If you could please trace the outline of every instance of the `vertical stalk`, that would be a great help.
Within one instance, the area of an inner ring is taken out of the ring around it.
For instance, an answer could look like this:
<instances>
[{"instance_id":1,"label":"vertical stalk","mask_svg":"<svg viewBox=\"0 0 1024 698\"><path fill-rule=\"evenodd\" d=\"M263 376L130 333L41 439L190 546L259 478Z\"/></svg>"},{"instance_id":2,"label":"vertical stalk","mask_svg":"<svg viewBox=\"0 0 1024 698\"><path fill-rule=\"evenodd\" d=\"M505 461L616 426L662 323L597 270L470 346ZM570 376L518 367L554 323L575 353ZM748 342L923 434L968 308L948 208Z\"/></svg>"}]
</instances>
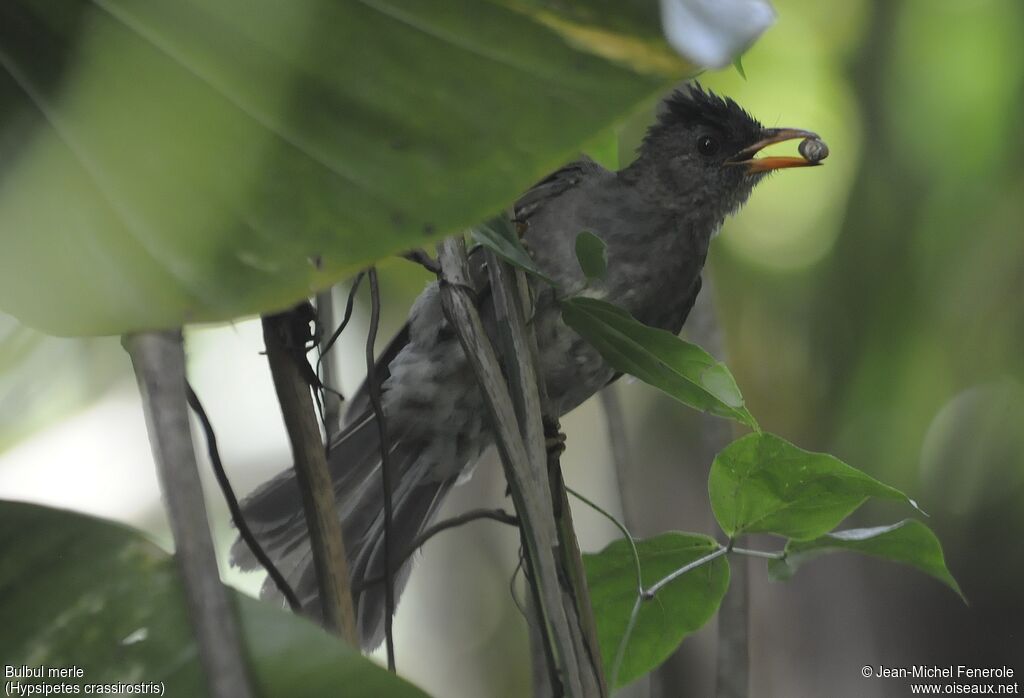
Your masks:
<instances>
[{"instance_id":1,"label":"vertical stalk","mask_svg":"<svg viewBox=\"0 0 1024 698\"><path fill-rule=\"evenodd\" d=\"M331 480L310 391L297 362L304 361L304 341L295 330L299 322L294 310L263 317L263 328L268 360L292 449L297 483L301 493L319 587L319 595L328 627L341 635L354 647L359 646L346 554Z\"/></svg>"},{"instance_id":2,"label":"vertical stalk","mask_svg":"<svg viewBox=\"0 0 1024 698\"><path fill-rule=\"evenodd\" d=\"M749 694L749 580L748 576L749 560L744 555L732 555L729 561L731 570L729 587L719 610L718 630L719 634L717 661L716 698L746 698Z\"/></svg>"},{"instance_id":3,"label":"vertical stalk","mask_svg":"<svg viewBox=\"0 0 1024 698\"><path fill-rule=\"evenodd\" d=\"M567 603L575 612L575 620L582 634L579 645L582 656L587 660L589 672L584 673L587 683L588 696L608 696L609 692L601 658L596 626L581 552L575 532L568 496L564 483L557 453L553 451L549 456L549 475L554 498L563 576L567 583L564 589Z\"/></svg>"},{"instance_id":4,"label":"vertical stalk","mask_svg":"<svg viewBox=\"0 0 1024 698\"><path fill-rule=\"evenodd\" d=\"M539 452L530 451L532 457L541 458L548 473L557 530L559 559L565 606L571 612L570 621L578 632L574 632L575 650L583 665L583 688L587 696L604 696L608 694L585 573L562 476L558 450L546 448L545 423L558 432L558 416L552 413L544 381L538 374L539 353L535 334L527 328L525 320L533 311L529 288L523 271L516 270L488 250L487 265L492 287L506 373L513 388L512 392L523 438Z\"/></svg>"},{"instance_id":5,"label":"vertical stalk","mask_svg":"<svg viewBox=\"0 0 1024 698\"><path fill-rule=\"evenodd\" d=\"M553 678L552 673L555 669L553 658L548 651L549 643L544 631L543 620L540 616L535 598L531 595L527 597L523 610L526 617L530 652L532 698L555 698L555 690L560 684L556 674ZM528 578L527 584L532 592L533 586Z\"/></svg>"},{"instance_id":6,"label":"vertical stalk","mask_svg":"<svg viewBox=\"0 0 1024 698\"><path fill-rule=\"evenodd\" d=\"M123 344L131 358L142 398L149 436L175 546L175 559L181 573L190 620L196 639L210 695L216 698L249 698L253 693L244 659L235 609L220 579L188 420L185 385L185 361L180 330L126 335Z\"/></svg>"},{"instance_id":7,"label":"vertical stalk","mask_svg":"<svg viewBox=\"0 0 1024 698\"><path fill-rule=\"evenodd\" d=\"M580 628L571 621L572 613L564 607L558 573L558 541L548 477L537 453L544 451L543 443L531 443L529 453L523 439L506 381L475 304L473 282L468 267L464 240L452 237L439 245L439 259L443 271L441 293L445 314L458 336L466 357L475 374L489 412L496 442L522 530L532 583L538 591L538 614L543 620L542 630L550 638L564 693L574 697L588 696L583 690L583 670L576 649L580 643L573 638ZM521 398L537 401L535 382L530 397L529 390Z\"/></svg>"}]
</instances>

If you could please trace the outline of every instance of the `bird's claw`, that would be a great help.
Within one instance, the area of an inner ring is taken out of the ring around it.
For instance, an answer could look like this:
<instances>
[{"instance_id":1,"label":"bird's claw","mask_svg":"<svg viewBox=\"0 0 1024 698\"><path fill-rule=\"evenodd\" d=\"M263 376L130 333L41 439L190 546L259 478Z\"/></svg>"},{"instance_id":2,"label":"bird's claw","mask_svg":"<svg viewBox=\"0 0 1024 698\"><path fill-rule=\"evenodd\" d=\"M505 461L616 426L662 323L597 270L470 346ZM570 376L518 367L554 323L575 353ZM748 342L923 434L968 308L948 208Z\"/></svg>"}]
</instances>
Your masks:
<instances>
[{"instance_id":1,"label":"bird's claw","mask_svg":"<svg viewBox=\"0 0 1024 698\"><path fill-rule=\"evenodd\" d=\"M558 420L544 419L543 425L545 436L545 446L549 456L558 456L565 451L566 445L566 435L561 430Z\"/></svg>"},{"instance_id":2,"label":"bird's claw","mask_svg":"<svg viewBox=\"0 0 1024 698\"><path fill-rule=\"evenodd\" d=\"M564 433L560 433L553 437L547 437L545 441L545 446L549 456L559 456L566 450L566 437Z\"/></svg>"}]
</instances>

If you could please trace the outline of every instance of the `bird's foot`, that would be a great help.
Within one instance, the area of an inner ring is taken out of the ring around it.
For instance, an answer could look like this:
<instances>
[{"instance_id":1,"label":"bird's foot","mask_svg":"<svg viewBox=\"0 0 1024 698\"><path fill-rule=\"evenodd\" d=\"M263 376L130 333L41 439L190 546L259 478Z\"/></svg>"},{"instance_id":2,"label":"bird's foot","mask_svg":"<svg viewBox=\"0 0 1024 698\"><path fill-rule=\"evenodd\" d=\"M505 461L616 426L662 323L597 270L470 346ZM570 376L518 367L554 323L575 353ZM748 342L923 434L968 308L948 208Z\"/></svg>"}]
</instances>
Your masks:
<instances>
[{"instance_id":1,"label":"bird's foot","mask_svg":"<svg viewBox=\"0 0 1024 698\"><path fill-rule=\"evenodd\" d=\"M558 457L566 450L566 435L561 430L558 420L552 420L544 419L543 424L545 436L545 446L549 457Z\"/></svg>"},{"instance_id":2,"label":"bird's foot","mask_svg":"<svg viewBox=\"0 0 1024 698\"><path fill-rule=\"evenodd\" d=\"M552 437L547 437L545 441L545 445L549 456L559 456L566 450L566 437L564 433L559 433Z\"/></svg>"}]
</instances>

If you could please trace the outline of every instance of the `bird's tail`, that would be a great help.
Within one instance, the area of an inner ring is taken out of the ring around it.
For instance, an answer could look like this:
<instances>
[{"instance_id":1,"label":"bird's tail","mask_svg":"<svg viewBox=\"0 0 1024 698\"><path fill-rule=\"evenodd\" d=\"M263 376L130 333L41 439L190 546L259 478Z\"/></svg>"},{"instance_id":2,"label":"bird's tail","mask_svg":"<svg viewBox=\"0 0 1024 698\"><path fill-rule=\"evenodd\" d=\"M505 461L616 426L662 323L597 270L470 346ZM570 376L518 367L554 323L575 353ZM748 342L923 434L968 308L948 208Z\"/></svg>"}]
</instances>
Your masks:
<instances>
[{"instance_id":1,"label":"bird's tail","mask_svg":"<svg viewBox=\"0 0 1024 698\"><path fill-rule=\"evenodd\" d=\"M385 569L384 502L381 473L381 455L377 424L372 413L349 425L333 444L328 463L343 529L361 645L370 650L382 642L385 616ZM320 622L324 622L301 497L292 468L258 488L242 502L243 517L270 558L298 597L304 613ZM430 481L430 464L420 457L423 450L396 439L388 452L393 514L389 539L396 600L409 577L412 555L407 555L414 540L433 518L454 480ZM245 542L238 538L231 549L231 563L244 570L260 569L259 563ZM284 601L273 580L268 578L262 587L261 597Z\"/></svg>"}]
</instances>

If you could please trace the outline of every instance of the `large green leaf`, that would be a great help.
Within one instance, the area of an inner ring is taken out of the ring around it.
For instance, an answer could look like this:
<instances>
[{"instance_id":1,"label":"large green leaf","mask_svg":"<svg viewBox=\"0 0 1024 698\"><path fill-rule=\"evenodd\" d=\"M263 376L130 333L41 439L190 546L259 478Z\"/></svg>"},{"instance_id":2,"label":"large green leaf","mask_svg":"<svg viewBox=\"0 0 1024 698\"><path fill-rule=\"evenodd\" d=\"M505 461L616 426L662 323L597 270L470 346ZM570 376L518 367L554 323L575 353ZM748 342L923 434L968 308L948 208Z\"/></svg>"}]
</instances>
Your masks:
<instances>
[{"instance_id":1,"label":"large green leaf","mask_svg":"<svg viewBox=\"0 0 1024 698\"><path fill-rule=\"evenodd\" d=\"M562 314L566 323L597 349L616 370L629 374L663 391L683 403L700 410L732 419L757 429L757 423L744 405L743 398L728 368L702 349L666 331L646 326L615 305L594 298L577 297L562 301Z\"/></svg>"},{"instance_id":2,"label":"large green leaf","mask_svg":"<svg viewBox=\"0 0 1024 698\"><path fill-rule=\"evenodd\" d=\"M619 671L617 685L625 685L655 668L672 654L686 636L701 628L717 611L729 583L729 567L724 555L684 574L661 589L653 599L644 601L625 650ZM627 541L621 539L612 543L599 553L584 555L584 563L605 671L610 677L620 643L626 631L638 592L635 563L632 550ZM708 536L672 532L636 542L644 584L650 585L690 563L715 551L720 546Z\"/></svg>"},{"instance_id":3,"label":"large green leaf","mask_svg":"<svg viewBox=\"0 0 1024 698\"><path fill-rule=\"evenodd\" d=\"M769 561L768 568L773 579L789 579L801 565L809 560L826 553L847 551L860 553L910 565L942 582L966 600L958 584L947 567L940 542L933 532L920 521L910 519L888 526L842 530L808 541L789 541L785 547L785 558Z\"/></svg>"},{"instance_id":4,"label":"large green leaf","mask_svg":"<svg viewBox=\"0 0 1024 698\"><path fill-rule=\"evenodd\" d=\"M635 7L584 0L572 4L511 0L174 0L6 0L0 8L0 307L24 322L57 334L100 334L215 320L280 308L380 257L439 238L488 217L598 134L690 71L661 41L655 2Z\"/></svg>"},{"instance_id":5,"label":"large green leaf","mask_svg":"<svg viewBox=\"0 0 1024 698\"><path fill-rule=\"evenodd\" d=\"M709 477L709 490L713 510L720 527L731 537L746 533L766 532L801 540L816 538L827 533L869 497L903 500L917 506L900 491L876 480L830 455L806 451L773 434L757 433L738 439L721 451L714 459Z\"/></svg>"},{"instance_id":6,"label":"large green leaf","mask_svg":"<svg viewBox=\"0 0 1024 698\"><path fill-rule=\"evenodd\" d=\"M190 633L185 604L173 558L126 527L80 515L28 504L0 502L0 614L5 625L0 637L0 655L11 666L82 667L86 674L77 683L164 682L167 696L206 696L197 650ZM426 694L356 653L308 621L236 593L246 648L260 696L320 698L343 690L345 696L370 698L395 696L423 698Z\"/></svg>"},{"instance_id":7,"label":"large green leaf","mask_svg":"<svg viewBox=\"0 0 1024 698\"><path fill-rule=\"evenodd\" d=\"M0 453L30 434L96 399L124 373L125 363L124 352L115 340L110 338L79 338L71 339L50 337L26 327L6 314L0 313Z\"/></svg>"}]
</instances>

